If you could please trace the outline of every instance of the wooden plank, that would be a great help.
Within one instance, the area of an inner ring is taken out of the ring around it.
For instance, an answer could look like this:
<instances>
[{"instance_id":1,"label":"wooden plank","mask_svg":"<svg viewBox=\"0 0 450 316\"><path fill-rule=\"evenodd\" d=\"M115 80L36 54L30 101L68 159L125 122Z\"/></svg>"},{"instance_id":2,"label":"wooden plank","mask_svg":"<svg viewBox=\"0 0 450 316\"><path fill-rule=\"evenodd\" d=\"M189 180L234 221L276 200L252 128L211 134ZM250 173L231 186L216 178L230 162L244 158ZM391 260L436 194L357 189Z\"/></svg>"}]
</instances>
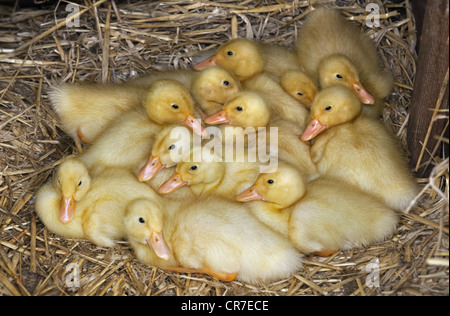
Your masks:
<instances>
[{"instance_id":1,"label":"wooden plank","mask_svg":"<svg viewBox=\"0 0 450 316\"><path fill-rule=\"evenodd\" d=\"M418 62L408 126L408 144L411 154L411 165L420 176L427 177L432 169L432 164L426 164L437 154L446 149L448 145L441 147L444 143L439 139L444 133L445 128L448 134L448 84L445 80L449 65L449 4L448 0L427 1L420 42Z\"/></svg>"},{"instance_id":2,"label":"wooden plank","mask_svg":"<svg viewBox=\"0 0 450 316\"><path fill-rule=\"evenodd\" d=\"M416 24L416 27L418 39L417 45L420 45L420 37L422 33L422 30L425 12L426 7L428 0L411 0L413 12Z\"/></svg>"}]
</instances>

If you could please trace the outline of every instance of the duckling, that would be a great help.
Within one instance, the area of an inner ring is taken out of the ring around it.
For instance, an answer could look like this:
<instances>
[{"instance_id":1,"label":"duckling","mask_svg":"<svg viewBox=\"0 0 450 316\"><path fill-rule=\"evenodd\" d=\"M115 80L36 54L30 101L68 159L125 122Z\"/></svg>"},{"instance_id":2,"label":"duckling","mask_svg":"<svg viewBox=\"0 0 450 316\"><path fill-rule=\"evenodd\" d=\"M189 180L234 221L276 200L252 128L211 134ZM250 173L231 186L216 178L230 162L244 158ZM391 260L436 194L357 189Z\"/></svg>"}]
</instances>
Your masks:
<instances>
[{"instance_id":1,"label":"duckling","mask_svg":"<svg viewBox=\"0 0 450 316\"><path fill-rule=\"evenodd\" d=\"M190 88L192 95L199 105L201 109L206 115L210 115L220 110L223 105L227 100L229 98L242 90L240 81L230 72L219 66L213 66L215 67L210 67L198 72L198 74L192 82Z\"/></svg>"},{"instance_id":2,"label":"duckling","mask_svg":"<svg viewBox=\"0 0 450 316\"><path fill-rule=\"evenodd\" d=\"M316 139L311 148L312 161L316 163L321 174L335 177L357 186L364 191L375 196L385 202L387 206L396 210L404 210L416 196L419 190L399 147L393 136L381 122L362 113L360 100L347 88L340 86L333 86L320 91L311 107L312 120L300 138L304 141Z\"/></svg>"},{"instance_id":3,"label":"duckling","mask_svg":"<svg viewBox=\"0 0 450 316\"><path fill-rule=\"evenodd\" d=\"M229 41L221 46L212 57L208 58L197 64L192 68L199 70L215 65L220 65L234 74L239 80L243 81L252 77L265 71L278 77L284 70L290 69L298 64L295 53L288 48L281 46L264 43L242 38L237 38Z\"/></svg>"},{"instance_id":4,"label":"duckling","mask_svg":"<svg viewBox=\"0 0 450 316\"><path fill-rule=\"evenodd\" d=\"M298 69L293 69L284 72L280 78L280 84L283 89L292 97L298 101L303 105L309 109L318 91L317 84L308 76L302 71Z\"/></svg>"},{"instance_id":5,"label":"duckling","mask_svg":"<svg viewBox=\"0 0 450 316\"><path fill-rule=\"evenodd\" d=\"M290 162L300 169L312 179L317 175L317 168L311 159L310 151L310 147L299 139L304 129L300 125L276 116L271 116L271 110L264 99L260 94L249 91L244 91L228 99L222 110L206 118L204 122L208 124L228 124L244 128L251 127L258 131L258 137L266 137L266 142L271 150L271 152L278 152L278 159ZM277 133L275 138L270 135L273 133ZM258 127L267 127L264 129L258 129ZM271 142L275 139L276 143Z\"/></svg>"},{"instance_id":6,"label":"duckling","mask_svg":"<svg viewBox=\"0 0 450 316\"><path fill-rule=\"evenodd\" d=\"M343 85L352 89L364 104L373 104L378 101L374 106L365 106L364 110L373 117L377 117L381 111L382 100L391 93L393 86L393 78L388 70L382 68L379 56L372 41L355 25L349 22L337 10L327 9L322 7L309 14L303 26L299 31L298 40L296 44L297 55L299 62L307 74L314 80L320 83L321 89L334 85Z\"/></svg>"},{"instance_id":7,"label":"duckling","mask_svg":"<svg viewBox=\"0 0 450 316\"><path fill-rule=\"evenodd\" d=\"M309 112L304 104L301 103L286 92L275 78L265 73L263 73L245 81L243 85L246 90L258 93L259 95L263 97L267 105L271 108L273 115L277 115L285 120L293 121L294 123L298 124L300 128L304 129L309 118Z\"/></svg>"},{"instance_id":8,"label":"duckling","mask_svg":"<svg viewBox=\"0 0 450 316\"><path fill-rule=\"evenodd\" d=\"M235 195L243 191L250 184L254 182L260 171L260 163L251 161L257 159L250 159L247 150L241 154L234 153L234 158L230 161L226 161L223 156L209 150L201 145L193 148L191 153L177 164L175 172L170 179L160 186L159 193L166 194L186 185L192 190L196 196L215 195L234 200ZM200 155L200 162L193 158Z\"/></svg>"},{"instance_id":9,"label":"duckling","mask_svg":"<svg viewBox=\"0 0 450 316\"><path fill-rule=\"evenodd\" d=\"M147 162L140 169L137 175L138 179L142 182L150 180L160 171L166 168L174 167L181 159L183 152L189 151L193 143L193 136L191 131L183 126L175 124L171 124L164 127L155 138L154 142L151 149L151 154Z\"/></svg>"},{"instance_id":10,"label":"duckling","mask_svg":"<svg viewBox=\"0 0 450 316\"><path fill-rule=\"evenodd\" d=\"M162 129L160 133L155 138L152 148L150 157L147 162L139 171L136 178L141 182L146 182L156 191L158 191L159 187L170 178L173 173L173 169L182 158L183 152L189 152L193 144L193 138L192 131L183 126L177 125L168 125ZM193 195L191 191L187 188L179 189L176 194L171 194L169 198L173 198L177 199L186 198Z\"/></svg>"},{"instance_id":11,"label":"duckling","mask_svg":"<svg viewBox=\"0 0 450 316\"><path fill-rule=\"evenodd\" d=\"M244 282L256 284L275 281L289 276L302 266L301 256L288 240L261 223L251 214L247 206L215 197L210 197L205 199L193 199L176 202L171 201L159 203L143 199L133 201L127 208L125 219L125 225L128 239L136 255L137 259L146 264L163 269L181 272L207 273L223 281L230 281L237 279Z\"/></svg>"},{"instance_id":12,"label":"duckling","mask_svg":"<svg viewBox=\"0 0 450 316\"><path fill-rule=\"evenodd\" d=\"M137 85L107 83L109 84L86 84L82 85L76 84L62 84L52 87L48 94L51 104L58 117L64 131L75 140L85 143L92 143L99 134L105 129L108 124L122 113L139 105L146 91Z\"/></svg>"},{"instance_id":13,"label":"duckling","mask_svg":"<svg viewBox=\"0 0 450 316\"><path fill-rule=\"evenodd\" d=\"M193 114L193 100L188 90L180 83L174 80L166 79L161 79L154 82L150 87L142 106L127 112L109 125L109 126L79 157L91 168L96 165L103 167L122 167L137 172L142 165L149 157L154 139L166 124L181 124L188 127L198 134L205 135L205 129Z\"/></svg>"},{"instance_id":14,"label":"duckling","mask_svg":"<svg viewBox=\"0 0 450 316\"><path fill-rule=\"evenodd\" d=\"M395 212L373 197L344 182L332 178L320 177L307 184L303 176L296 168L281 162L275 172L262 174L258 177L254 185L236 197L236 200L241 202L256 201L251 203L253 214L270 227L289 238L296 247L303 253L315 253L321 255L328 255L334 252L360 247L364 247L383 240L394 233L398 220Z\"/></svg>"},{"instance_id":15,"label":"duckling","mask_svg":"<svg viewBox=\"0 0 450 316\"><path fill-rule=\"evenodd\" d=\"M106 127L123 113L139 107L145 99L147 90L155 81L163 79L175 79L191 90L194 98L201 107L196 109L201 115L204 110L208 115L213 113L224 104L229 97L241 90L241 84L236 77L221 67L217 66L199 72L190 70L169 70L150 73L124 83L99 83L78 85L64 84L53 87L49 93L51 104L60 119L64 131L74 139L88 144L93 142Z\"/></svg>"},{"instance_id":16,"label":"duckling","mask_svg":"<svg viewBox=\"0 0 450 316\"><path fill-rule=\"evenodd\" d=\"M132 200L138 198L157 199L158 195L146 185L138 182L130 171L119 169L106 169L92 178L85 164L78 158L70 156L59 165L53 179L38 190L36 197L36 211L39 217L46 227L52 232L67 238L88 239L97 245L107 247L113 247L117 241L124 237L123 219L126 205Z\"/></svg>"}]
</instances>

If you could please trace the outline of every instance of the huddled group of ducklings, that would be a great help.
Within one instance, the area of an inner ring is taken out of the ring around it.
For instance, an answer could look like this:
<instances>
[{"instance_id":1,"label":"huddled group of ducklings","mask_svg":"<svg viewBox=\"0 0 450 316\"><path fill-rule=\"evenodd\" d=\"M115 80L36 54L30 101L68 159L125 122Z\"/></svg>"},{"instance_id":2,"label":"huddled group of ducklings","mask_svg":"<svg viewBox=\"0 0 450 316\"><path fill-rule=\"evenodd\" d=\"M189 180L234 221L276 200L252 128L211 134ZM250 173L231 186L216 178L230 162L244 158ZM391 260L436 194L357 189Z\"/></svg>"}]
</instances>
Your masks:
<instances>
[{"instance_id":1,"label":"huddled group of ducklings","mask_svg":"<svg viewBox=\"0 0 450 316\"><path fill-rule=\"evenodd\" d=\"M394 138L379 118L386 97L391 93L393 81L388 71L383 70L372 42L357 26L349 22L336 10L320 8L310 13L298 34L298 40L293 49L240 38L231 40L220 47L213 56L195 65L193 70L173 70L154 72L123 83L72 85L65 84L54 87L48 96L63 128L75 141L87 144L79 155L67 157L57 168L51 181L37 192L36 210L41 220L50 231L68 238L88 239L99 246L112 247L120 239L128 240L138 260L146 264L171 271L209 274L223 281L238 280L255 284L274 281L287 277L301 268L303 254L327 255L342 250L367 246L393 235L398 221L397 212L406 209L418 192L418 187ZM207 138L208 130L202 123L206 125L252 127L278 127L278 168L261 174L259 162L221 161L208 156L200 145L192 146L189 156L202 149L201 161L186 159L176 162L170 152L191 143L191 139L171 139L173 127L186 126L193 136Z\"/></svg>"}]
</instances>

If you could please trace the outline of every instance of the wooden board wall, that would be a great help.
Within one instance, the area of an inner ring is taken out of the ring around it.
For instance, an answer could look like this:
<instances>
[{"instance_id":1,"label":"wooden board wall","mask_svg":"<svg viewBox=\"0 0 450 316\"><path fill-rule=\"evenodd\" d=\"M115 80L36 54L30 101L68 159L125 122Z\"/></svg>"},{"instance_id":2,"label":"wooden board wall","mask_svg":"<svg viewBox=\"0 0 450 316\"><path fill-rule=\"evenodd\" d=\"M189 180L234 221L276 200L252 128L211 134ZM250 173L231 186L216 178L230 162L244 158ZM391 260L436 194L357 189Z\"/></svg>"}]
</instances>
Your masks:
<instances>
[{"instance_id":1,"label":"wooden board wall","mask_svg":"<svg viewBox=\"0 0 450 316\"><path fill-rule=\"evenodd\" d=\"M427 177L432 169L434 163L426 164L436 156L441 155L442 151L447 151L446 157L448 157L448 142L442 141L442 136L448 138L448 111L449 107L448 100L449 91L448 84L449 54L449 0L412 0L416 18L418 24L423 17L423 24L417 29L421 30L418 62L408 126L408 144L411 154L411 164L420 176Z\"/></svg>"}]
</instances>

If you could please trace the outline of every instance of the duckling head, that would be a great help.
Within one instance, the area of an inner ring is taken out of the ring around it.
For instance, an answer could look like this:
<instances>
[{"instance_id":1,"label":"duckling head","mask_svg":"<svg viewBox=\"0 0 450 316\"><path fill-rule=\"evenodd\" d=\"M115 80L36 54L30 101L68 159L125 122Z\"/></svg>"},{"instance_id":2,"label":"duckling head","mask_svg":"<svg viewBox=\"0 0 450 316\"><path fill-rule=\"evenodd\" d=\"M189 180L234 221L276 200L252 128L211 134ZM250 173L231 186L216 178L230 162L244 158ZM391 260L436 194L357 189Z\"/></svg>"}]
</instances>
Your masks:
<instances>
[{"instance_id":1,"label":"duckling head","mask_svg":"<svg viewBox=\"0 0 450 316\"><path fill-rule=\"evenodd\" d=\"M280 80L280 84L285 91L295 99L305 106L309 109L318 91L317 86L312 79L303 72L299 70L288 70L281 75Z\"/></svg>"},{"instance_id":2,"label":"duckling head","mask_svg":"<svg viewBox=\"0 0 450 316\"><path fill-rule=\"evenodd\" d=\"M261 173L258 177L253 186L244 191L236 197L236 200L240 202L257 201L264 201L272 204L280 209L291 206L293 204L303 197L305 193L305 182L302 176L296 168L284 163L279 163L277 170L271 173Z\"/></svg>"},{"instance_id":3,"label":"duckling head","mask_svg":"<svg viewBox=\"0 0 450 316\"><path fill-rule=\"evenodd\" d=\"M192 141L192 133L183 126L177 125L170 125L163 128L159 134L156 137L152 147L151 155L147 162L140 170L137 176L139 181L142 182L150 180L161 170L165 168L169 168L175 166L181 158L182 152L190 149Z\"/></svg>"},{"instance_id":4,"label":"duckling head","mask_svg":"<svg viewBox=\"0 0 450 316\"><path fill-rule=\"evenodd\" d=\"M243 128L252 127L256 129L259 127L264 127L269 123L270 117L270 109L264 99L257 92L243 91L232 97L226 102L221 111L218 112L204 119L205 123L210 124L230 124L235 126L239 126Z\"/></svg>"},{"instance_id":5,"label":"duckling head","mask_svg":"<svg viewBox=\"0 0 450 316\"><path fill-rule=\"evenodd\" d=\"M213 56L197 64L193 68L196 70L200 70L215 65L220 65L234 74L241 81L249 78L264 71L265 63L264 55L259 48L256 42L248 39L240 38L236 38L222 45Z\"/></svg>"},{"instance_id":6,"label":"duckling head","mask_svg":"<svg viewBox=\"0 0 450 316\"><path fill-rule=\"evenodd\" d=\"M194 115L194 102L192 97L187 88L178 81L170 79L158 79L150 87L147 92L144 105L150 119L159 124L182 124L192 129L194 133L203 136L207 134L206 130L199 120Z\"/></svg>"},{"instance_id":7,"label":"duckling head","mask_svg":"<svg viewBox=\"0 0 450 316\"><path fill-rule=\"evenodd\" d=\"M301 141L307 141L312 139L325 130L333 127L342 124L352 121L360 115L362 108L360 100L348 88L341 86L331 86L318 93L311 107L311 115L312 119L301 136Z\"/></svg>"},{"instance_id":8,"label":"duckling head","mask_svg":"<svg viewBox=\"0 0 450 316\"><path fill-rule=\"evenodd\" d=\"M340 55L332 55L322 60L319 65L319 70L320 84L323 89L335 85L342 85L352 90L364 104L374 104L375 99L364 87L361 83L358 72L355 66L347 57Z\"/></svg>"},{"instance_id":9,"label":"duckling head","mask_svg":"<svg viewBox=\"0 0 450 316\"><path fill-rule=\"evenodd\" d=\"M171 178L161 185L159 192L163 194L169 193L185 185L194 186L201 184L207 184L220 181L225 173L225 166L219 157L214 153L209 152L206 150L202 150L201 146L197 147L194 147L188 158L185 156L182 161L177 164L176 171ZM200 161L196 161L195 157L197 156L197 152L201 154Z\"/></svg>"},{"instance_id":10,"label":"duckling head","mask_svg":"<svg viewBox=\"0 0 450 316\"><path fill-rule=\"evenodd\" d=\"M142 244L148 244L159 258L166 260L170 259L171 251L163 236L163 217L161 207L158 203L147 199L139 199L133 201L128 205L124 219L126 233L128 238Z\"/></svg>"},{"instance_id":11,"label":"duckling head","mask_svg":"<svg viewBox=\"0 0 450 316\"><path fill-rule=\"evenodd\" d=\"M59 218L62 223L66 224L72 220L75 214L77 202L83 198L89 190L91 181L86 165L79 159L74 157L70 157L66 159L59 165L53 178L53 184L55 188L61 195L61 199L59 211Z\"/></svg>"},{"instance_id":12,"label":"duckling head","mask_svg":"<svg viewBox=\"0 0 450 316\"><path fill-rule=\"evenodd\" d=\"M203 111L208 115L210 115L220 110L227 99L241 91L241 83L233 74L222 67L218 66L214 66L202 70L192 83L191 90L193 97L200 105Z\"/></svg>"}]
</instances>

